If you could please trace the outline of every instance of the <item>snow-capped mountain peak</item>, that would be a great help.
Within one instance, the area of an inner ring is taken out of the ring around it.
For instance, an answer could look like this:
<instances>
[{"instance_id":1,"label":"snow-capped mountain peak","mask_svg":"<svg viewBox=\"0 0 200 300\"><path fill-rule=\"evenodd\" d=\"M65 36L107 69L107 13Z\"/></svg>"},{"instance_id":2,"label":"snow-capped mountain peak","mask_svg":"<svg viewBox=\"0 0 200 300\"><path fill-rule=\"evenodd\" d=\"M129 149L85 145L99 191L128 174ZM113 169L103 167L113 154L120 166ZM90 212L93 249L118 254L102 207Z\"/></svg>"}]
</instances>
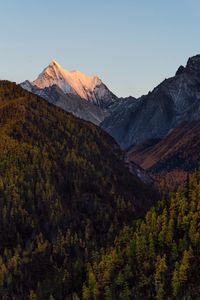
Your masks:
<instances>
[{"instance_id":1,"label":"snow-capped mountain peak","mask_svg":"<svg viewBox=\"0 0 200 300\"><path fill-rule=\"evenodd\" d=\"M60 65L56 60L52 60L51 62L43 71L38 77L38 78L31 83L38 88L43 89L51 86L56 85L66 94L74 94L101 106L110 105L116 98L103 83L99 77L95 75L93 76L89 76L77 70L70 71L63 69Z\"/></svg>"}]
</instances>

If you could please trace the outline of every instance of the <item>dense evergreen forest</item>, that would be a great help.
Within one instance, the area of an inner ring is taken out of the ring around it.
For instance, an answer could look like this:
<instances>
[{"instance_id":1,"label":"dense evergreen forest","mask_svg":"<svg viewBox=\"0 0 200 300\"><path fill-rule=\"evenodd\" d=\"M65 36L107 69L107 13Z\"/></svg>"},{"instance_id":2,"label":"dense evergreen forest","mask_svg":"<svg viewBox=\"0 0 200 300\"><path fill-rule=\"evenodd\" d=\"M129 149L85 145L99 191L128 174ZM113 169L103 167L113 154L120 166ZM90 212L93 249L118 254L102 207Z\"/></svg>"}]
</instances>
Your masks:
<instances>
[{"instance_id":1,"label":"dense evergreen forest","mask_svg":"<svg viewBox=\"0 0 200 300\"><path fill-rule=\"evenodd\" d=\"M172 299L200 299L200 274L199 270L200 262L200 171L198 171L188 178L187 184L157 203L152 209L147 212L144 218L136 221L130 226L125 226L115 240L114 246L101 253L94 258L92 264L88 264L87 280L83 287L83 299L155 299L159 300Z\"/></svg>"},{"instance_id":2,"label":"dense evergreen forest","mask_svg":"<svg viewBox=\"0 0 200 300\"><path fill-rule=\"evenodd\" d=\"M185 186L178 189L175 193L163 196L162 200L157 203L157 194L149 187L145 185L136 177L130 174L124 163L123 153L113 139L96 126L78 119L36 96L25 91L15 84L1 80L0 85L0 299L5 300L62 300L141 299L199 299L200 289L199 267L200 225L200 171L189 177Z\"/></svg>"},{"instance_id":3,"label":"dense evergreen forest","mask_svg":"<svg viewBox=\"0 0 200 300\"><path fill-rule=\"evenodd\" d=\"M86 264L93 251L97 251L105 245L112 245L115 236L121 227L131 222L132 218L142 214L154 201L153 192L136 177L130 174L128 170L124 165L123 154L118 146L111 137L96 126L78 119L36 96L25 91L21 87L3 80L0 84L0 229L0 294L2 299L34 299L36 293L38 299L48 299L51 295L58 299L70 299L74 292L80 293L86 272Z\"/></svg>"}]
</instances>

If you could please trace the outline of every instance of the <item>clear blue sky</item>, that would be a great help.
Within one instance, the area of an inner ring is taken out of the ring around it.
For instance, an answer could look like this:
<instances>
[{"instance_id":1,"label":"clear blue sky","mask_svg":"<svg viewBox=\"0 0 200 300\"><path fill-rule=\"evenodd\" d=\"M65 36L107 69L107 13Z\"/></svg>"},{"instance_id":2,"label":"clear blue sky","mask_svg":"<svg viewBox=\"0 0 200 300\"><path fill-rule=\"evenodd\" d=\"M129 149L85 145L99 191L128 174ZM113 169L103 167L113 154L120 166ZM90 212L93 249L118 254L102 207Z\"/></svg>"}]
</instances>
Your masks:
<instances>
[{"instance_id":1,"label":"clear blue sky","mask_svg":"<svg viewBox=\"0 0 200 300\"><path fill-rule=\"evenodd\" d=\"M89 75L98 74L111 90L119 96L126 96L130 95L137 96L146 93L165 78L173 75L180 64L185 64L188 57L200 52L200 0L81 0L33 0L8 0L1 1L0 14L0 79L7 79L19 82L28 79L33 80L51 60L55 59L68 70L77 69Z\"/></svg>"}]
</instances>

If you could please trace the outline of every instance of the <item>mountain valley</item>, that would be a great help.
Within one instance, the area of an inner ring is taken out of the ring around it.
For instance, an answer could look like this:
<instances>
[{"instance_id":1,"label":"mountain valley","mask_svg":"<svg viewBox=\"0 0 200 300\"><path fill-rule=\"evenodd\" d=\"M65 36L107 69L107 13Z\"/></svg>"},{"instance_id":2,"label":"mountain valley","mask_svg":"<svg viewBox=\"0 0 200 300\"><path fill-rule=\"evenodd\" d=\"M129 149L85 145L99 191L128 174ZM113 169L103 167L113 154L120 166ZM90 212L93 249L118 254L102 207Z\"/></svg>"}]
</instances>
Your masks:
<instances>
[{"instance_id":1,"label":"mountain valley","mask_svg":"<svg viewBox=\"0 0 200 300\"><path fill-rule=\"evenodd\" d=\"M86 266L93 255L103 247L111 246L118 231L135 218L144 215L145 211L154 204L158 197L151 185L144 184L137 175L132 175L124 162L124 154L114 140L101 129L90 123L79 119L42 99L26 91L16 84L6 81L0 81L0 135L1 139L0 152L0 199L1 211L0 226L1 230L0 241L0 283L1 287L0 294L2 299L30 299L32 292L37 293L39 299L48 299L52 295L58 299L71 298L74 293L79 294L86 274Z\"/></svg>"},{"instance_id":2,"label":"mountain valley","mask_svg":"<svg viewBox=\"0 0 200 300\"><path fill-rule=\"evenodd\" d=\"M33 82L25 81L20 85L7 81L0 81L0 215L0 299L25 300L131 300L148 299L198 300L200 292L199 264L200 226L200 204L199 200L200 182L199 166L200 156L200 123L199 119L200 81L200 55L188 59L187 67L180 67L175 76L164 81L149 94L138 99L133 97L121 98L116 97L97 76L87 76L78 71L66 71L54 60Z\"/></svg>"}]
</instances>

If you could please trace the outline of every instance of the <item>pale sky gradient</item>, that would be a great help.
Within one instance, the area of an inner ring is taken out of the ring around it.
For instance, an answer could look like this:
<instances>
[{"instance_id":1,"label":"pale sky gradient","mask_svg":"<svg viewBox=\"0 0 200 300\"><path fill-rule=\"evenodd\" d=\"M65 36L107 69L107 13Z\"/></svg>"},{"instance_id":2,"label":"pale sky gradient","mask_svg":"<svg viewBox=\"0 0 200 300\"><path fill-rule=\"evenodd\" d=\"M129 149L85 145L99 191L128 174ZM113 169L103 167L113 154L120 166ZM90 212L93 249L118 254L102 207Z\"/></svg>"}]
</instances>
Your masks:
<instances>
[{"instance_id":1,"label":"pale sky gradient","mask_svg":"<svg viewBox=\"0 0 200 300\"><path fill-rule=\"evenodd\" d=\"M33 0L1 0L0 11L0 78L20 82L26 79L33 80L51 60L55 59L65 68L69 70L77 69L89 75L97 74L117 96L139 96L146 93L167 77L173 76L179 65L185 64L189 56L200 53L200 0L97 0Z\"/></svg>"}]
</instances>

